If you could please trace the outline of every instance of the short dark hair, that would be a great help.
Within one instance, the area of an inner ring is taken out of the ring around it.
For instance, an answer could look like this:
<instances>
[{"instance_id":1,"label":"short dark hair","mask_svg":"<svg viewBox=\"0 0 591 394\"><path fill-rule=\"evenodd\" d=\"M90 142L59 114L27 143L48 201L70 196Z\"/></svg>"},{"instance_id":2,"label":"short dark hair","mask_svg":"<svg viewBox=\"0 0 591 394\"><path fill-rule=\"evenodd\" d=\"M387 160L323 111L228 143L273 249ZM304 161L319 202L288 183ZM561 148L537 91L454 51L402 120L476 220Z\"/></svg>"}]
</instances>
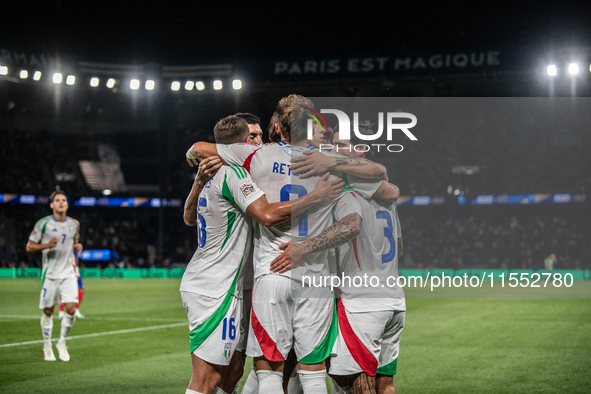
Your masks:
<instances>
[{"instance_id":1,"label":"short dark hair","mask_svg":"<svg viewBox=\"0 0 591 394\"><path fill-rule=\"evenodd\" d=\"M231 144L239 142L245 142L249 133L248 123L244 120L234 115L232 115L218 121L214 128L214 136L216 143L223 144Z\"/></svg>"},{"instance_id":2,"label":"short dark hair","mask_svg":"<svg viewBox=\"0 0 591 394\"><path fill-rule=\"evenodd\" d=\"M358 129L361 134L366 135L374 135L377 133L371 129L373 125L369 120L358 121ZM355 124L351 121L351 126L350 140L353 145L363 144L367 145L366 141L362 140L358 138L354 131ZM369 160L373 160L375 154L371 150L365 151L365 158ZM338 125L335 128L335 133L339 132Z\"/></svg>"},{"instance_id":3,"label":"short dark hair","mask_svg":"<svg viewBox=\"0 0 591 394\"><path fill-rule=\"evenodd\" d=\"M275 112L272 116L269 124L268 129L269 140L272 142L281 142L281 140L280 136L276 133L275 128L275 124L279 122L278 118L278 114Z\"/></svg>"},{"instance_id":4,"label":"short dark hair","mask_svg":"<svg viewBox=\"0 0 591 394\"><path fill-rule=\"evenodd\" d=\"M306 139L307 131L307 121L306 108L313 108L314 105L312 101L304 96L292 94L281 99L278 104L276 112L280 129L284 139L291 143L299 142Z\"/></svg>"},{"instance_id":5,"label":"short dark hair","mask_svg":"<svg viewBox=\"0 0 591 394\"><path fill-rule=\"evenodd\" d=\"M66 197L67 200L67 196L66 193L62 190L58 190L51 193L51 195L49 197L49 202L51 203L53 202L55 197L60 194Z\"/></svg>"},{"instance_id":6,"label":"short dark hair","mask_svg":"<svg viewBox=\"0 0 591 394\"><path fill-rule=\"evenodd\" d=\"M242 119L243 119L250 125L260 124L260 118L250 113L238 113L233 116L236 116Z\"/></svg>"}]
</instances>

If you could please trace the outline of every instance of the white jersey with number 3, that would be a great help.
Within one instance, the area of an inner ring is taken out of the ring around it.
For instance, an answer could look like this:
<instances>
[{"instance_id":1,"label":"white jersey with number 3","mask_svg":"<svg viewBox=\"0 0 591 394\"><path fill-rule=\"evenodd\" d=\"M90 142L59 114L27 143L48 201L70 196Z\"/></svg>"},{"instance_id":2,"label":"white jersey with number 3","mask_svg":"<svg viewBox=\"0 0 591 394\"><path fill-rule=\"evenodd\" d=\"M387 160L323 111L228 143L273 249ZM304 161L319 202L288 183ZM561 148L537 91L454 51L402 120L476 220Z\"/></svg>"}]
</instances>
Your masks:
<instances>
[{"instance_id":1,"label":"white jersey with number 3","mask_svg":"<svg viewBox=\"0 0 591 394\"><path fill-rule=\"evenodd\" d=\"M205 186L198 198L198 248L194 254L183 276L180 291L192 292L214 298L218 298L230 292L238 298L242 298L242 283L244 259L250 248L252 227L250 218L245 212L249 205L264 195L246 171L242 167L222 166L213 178Z\"/></svg>"}]
</instances>

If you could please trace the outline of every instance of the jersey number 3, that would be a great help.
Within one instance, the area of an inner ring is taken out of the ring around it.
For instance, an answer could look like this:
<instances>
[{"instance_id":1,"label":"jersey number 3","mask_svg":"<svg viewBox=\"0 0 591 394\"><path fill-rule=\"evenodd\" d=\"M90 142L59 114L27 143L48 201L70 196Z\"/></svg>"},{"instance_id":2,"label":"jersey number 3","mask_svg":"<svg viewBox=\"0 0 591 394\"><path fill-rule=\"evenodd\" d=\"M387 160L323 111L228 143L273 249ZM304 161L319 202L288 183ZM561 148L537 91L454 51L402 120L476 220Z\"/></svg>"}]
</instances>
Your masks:
<instances>
[{"instance_id":1,"label":"jersey number 3","mask_svg":"<svg viewBox=\"0 0 591 394\"><path fill-rule=\"evenodd\" d=\"M206 223L204 217L200 214L199 213L199 207L207 207L207 201L204 197L200 197L198 201L198 246L202 249L205 245L207 236L206 235Z\"/></svg>"},{"instance_id":2,"label":"jersey number 3","mask_svg":"<svg viewBox=\"0 0 591 394\"><path fill-rule=\"evenodd\" d=\"M393 232L394 232L392 219L390 213L384 210L376 211L376 219L385 219L387 225L384 229L384 235L390 244L389 252L382 254L382 262L383 264L391 262L394 258L396 254L396 242L394 238Z\"/></svg>"}]
</instances>

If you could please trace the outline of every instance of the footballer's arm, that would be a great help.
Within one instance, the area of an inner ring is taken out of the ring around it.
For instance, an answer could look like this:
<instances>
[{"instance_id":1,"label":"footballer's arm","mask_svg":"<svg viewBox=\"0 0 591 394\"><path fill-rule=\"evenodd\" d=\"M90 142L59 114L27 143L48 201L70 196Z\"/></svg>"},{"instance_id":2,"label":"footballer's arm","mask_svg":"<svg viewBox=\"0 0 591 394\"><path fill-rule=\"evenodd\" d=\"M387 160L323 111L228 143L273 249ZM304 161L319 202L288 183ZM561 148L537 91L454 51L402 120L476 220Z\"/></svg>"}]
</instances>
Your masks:
<instances>
[{"instance_id":1,"label":"footballer's arm","mask_svg":"<svg viewBox=\"0 0 591 394\"><path fill-rule=\"evenodd\" d=\"M186 154L186 159L188 163L191 167L198 165L198 160L214 156L219 157L223 165L227 164L220 156L218 152L217 147L215 143L210 143L201 141L197 142L190 147Z\"/></svg>"},{"instance_id":2,"label":"footballer's arm","mask_svg":"<svg viewBox=\"0 0 591 394\"><path fill-rule=\"evenodd\" d=\"M284 250L281 255L274 259L270 268L272 272L279 273L283 273L289 270L294 266L303 261L306 256L312 253L316 253L334 248L354 238L361 233L362 218L358 213L353 213L346 216L326 229L320 234L302 243L290 242L279 245L280 249Z\"/></svg>"},{"instance_id":3,"label":"footballer's arm","mask_svg":"<svg viewBox=\"0 0 591 394\"><path fill-rule=\"evenodd\" d=\"M40 244L30 240L28 240L26 247L26 251L29 253L34 253L38 252L55 247L57 244L57 238L53 238L46 244Z\"/></svg>"},{"instance_id":4,"label":"footballer's arm","mask_svg":"<svg viewBox=\"0 0 591 394\"><path fill-rule=\"evenodd\" d=\"M296 216L318 203L336 200L339 196L344 186L344 181L340 178L334 180L328 181L329 173L325 173L322 177L316 184L313 191L295 200L273 203L269 203L264 195L248 206L246 213L262 225L266 227L273 227L284 222L290 220L291 216Z\"/></svg>"},{"instance_id":5,"label":"footballer's arm","mask_svg":"<svg viewBox=\"0 0 591 394\"><path fill-rule=\"evenodd\" d=\"M193 226L197 224L197 209L198 197L206 183L214 176L222 165L221 161L218 157L214 156L202 160L196 177L195 178L192 188L185 202L183 218L186 225L189 226Z\"/></svg>"},{"instance_id":6,"label":"footballer's arm","mask_svg":"<svg viewBox=\"0 0 591 394\"><path fill-rule=\"evenodd\" d=\"M388 180L386 168L382 165L366 159L358 158L353 159L349 158L324 154L317 150L304 151L302 156L293 158L290 170L295 174L299 174L302 179L316 175L320 175L327 171L347 173L363 179Z\"/></svg>"},{"instance_id":7,"label":"footballer's arm","mask_svg":"<svg viewBox=\"0 0 591 394\"><path fill-rule=\"evenodd\" d=\"M390 203L396 202L398 200L400 192L399 193L399 188L395 185L386 181L382 181L379 187L373 195L372 197L376 199Z\"/></svg>"}]
</instances>

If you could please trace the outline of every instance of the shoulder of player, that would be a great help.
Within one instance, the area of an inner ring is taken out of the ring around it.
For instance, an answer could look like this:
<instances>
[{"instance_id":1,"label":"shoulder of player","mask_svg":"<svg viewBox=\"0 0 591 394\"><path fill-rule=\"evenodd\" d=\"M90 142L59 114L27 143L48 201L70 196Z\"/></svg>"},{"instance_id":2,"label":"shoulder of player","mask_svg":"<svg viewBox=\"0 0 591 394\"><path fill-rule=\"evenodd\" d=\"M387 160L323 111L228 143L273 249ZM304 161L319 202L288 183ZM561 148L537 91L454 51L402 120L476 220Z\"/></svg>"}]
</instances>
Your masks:
<instances>
[{"instance_id":1,"label":"shoulder of player","mask_svg":"<svg viewBox=\"0 0 591 394\"><path fill-rule=\"evenodd\" d=\"M76 224L79 228L80 224L79 221L69 216L67 216L67 220L73 222L71 223Z\"/></svg>"},{"instance_id":2,"label":"shoulder of player","mask_svg":"<svg viewBox=\"0 0 591 394\"><path fill-rule=\"evenodd\" d=\"M45 225L52 219L52 215L48 215L40 219L36 222L34 227L36 228L38 227L40 228Z\"/></svg>"}]
</instances>

